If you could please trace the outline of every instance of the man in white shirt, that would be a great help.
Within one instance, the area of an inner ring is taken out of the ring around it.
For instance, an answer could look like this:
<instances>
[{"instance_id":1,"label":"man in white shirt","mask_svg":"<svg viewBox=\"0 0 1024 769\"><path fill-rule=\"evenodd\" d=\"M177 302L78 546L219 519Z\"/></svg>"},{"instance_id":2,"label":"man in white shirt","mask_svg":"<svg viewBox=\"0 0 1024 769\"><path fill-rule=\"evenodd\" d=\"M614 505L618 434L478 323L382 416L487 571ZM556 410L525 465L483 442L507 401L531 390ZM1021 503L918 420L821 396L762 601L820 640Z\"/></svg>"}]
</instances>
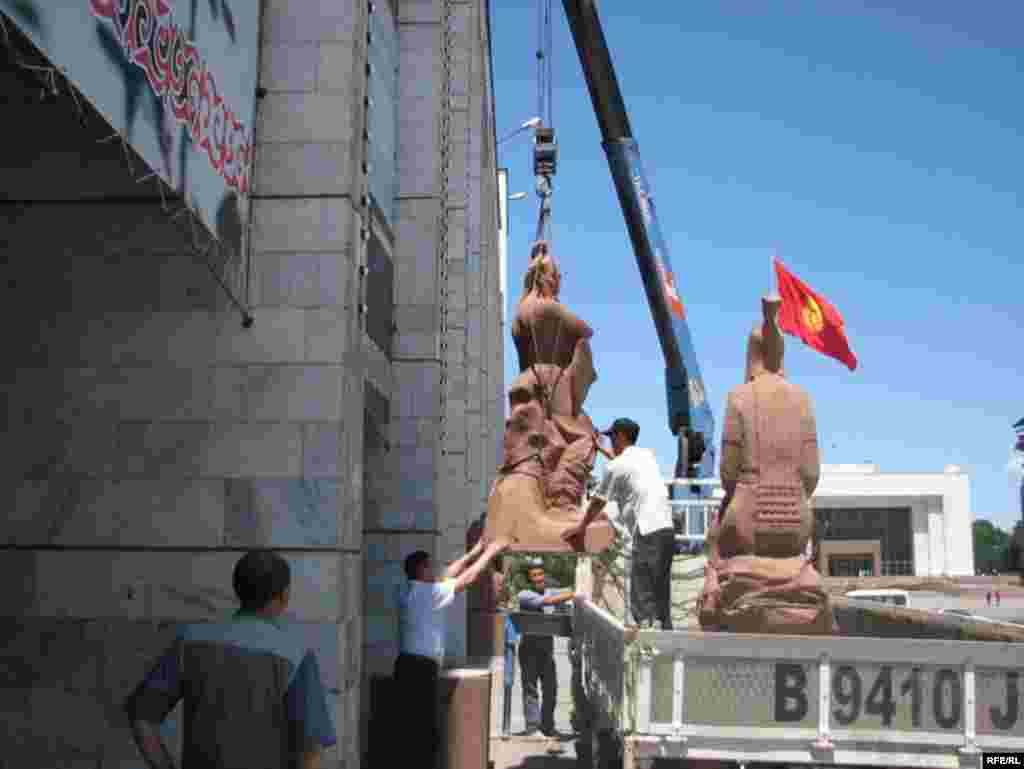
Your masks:
<instances>
[{"instance_id":1,"label":"man in white shirt","mask_svg":"<svg viewBox=\"0 0 1024 769\"><path fill-rule=\"evenodd\" d=\"M423 766L434 767L440 742L438 681L440 666L443 660L447 607L451 605L456 594L463 591L478 578L490 562L490 558L478 558L486 546L482 539L464 556L448 566L441 580L435 577L431 557L424 551L417 551L406 557L404 566L407 582L398 591L400 653L396 661L394 674L396 702L411 716L406 731L402 733L403 754L423 757Z\"/></svg>"},{"instance_id":2,"label":"man in white shirt","mask_svg":"<svg viewBox=\"0 0 1024 769\"><path fill-rule=\"evenodd\" d=\"M580 549L585 529L610 500L618 506L617 528L622 532L625 547L631 554L630 606L635 622L642 627L652 627L656 619L664 630L672 630L671 607L671 572L675 546L675 531L666 487L653 452L635 446L640 427L631 419L619 418L602 434L610 436L612 449L605 475L590 502L581 523L566 530L562 538Z\"/></svg>"}]
</instances>

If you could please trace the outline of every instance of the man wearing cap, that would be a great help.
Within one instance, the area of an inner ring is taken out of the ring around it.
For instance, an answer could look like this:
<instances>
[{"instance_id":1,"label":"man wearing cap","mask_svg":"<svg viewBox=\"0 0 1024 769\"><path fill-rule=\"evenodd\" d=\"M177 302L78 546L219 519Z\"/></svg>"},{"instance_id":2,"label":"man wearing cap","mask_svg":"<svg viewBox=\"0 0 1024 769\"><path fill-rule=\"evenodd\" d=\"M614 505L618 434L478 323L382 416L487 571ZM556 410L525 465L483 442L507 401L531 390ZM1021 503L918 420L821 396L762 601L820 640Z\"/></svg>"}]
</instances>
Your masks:
<instances>
[{"instance_id":1,"label":"man wearing cap","mask_svg":"<svg viewBox=\"0 0 1024 769\"><path fill-rule=\"evenodd\" d=\"M566 530L562 537L579 549L587 526L598 516L609 500L616 502L619 509L619 529L625 549L631 555L630 590L630 606L635 622L642 627L652 627L657 620L665 631L672 629L671 608L671 572L675 543L675 532L666 487L653 451L635 446L639 433L639 425L627 418L620 418L600 434L610 436L612 449L610 453L598 445L600 451L610 458L604 477L589 504L581 523Z\"/></svg>"},{"instance_id":2,"label":"man wearing cap","mask_svg":"<svg viewBox=\"0 0 1024 769\"><path fill-rule=\"evenodd\" d=\"M554 723L554 715L557 696L557 671L555 666L553 636L523 634L519 642L519 655L526 735L535 734L538 729L547 737L557 736ZM520 591L517 597L520 611L536 611L548 613L567 609L566 604L576 596L572 589L560 589L547 580L542 559L536 558L527 561L525 569L531 588Z\"/></svg>"}]
</instances>

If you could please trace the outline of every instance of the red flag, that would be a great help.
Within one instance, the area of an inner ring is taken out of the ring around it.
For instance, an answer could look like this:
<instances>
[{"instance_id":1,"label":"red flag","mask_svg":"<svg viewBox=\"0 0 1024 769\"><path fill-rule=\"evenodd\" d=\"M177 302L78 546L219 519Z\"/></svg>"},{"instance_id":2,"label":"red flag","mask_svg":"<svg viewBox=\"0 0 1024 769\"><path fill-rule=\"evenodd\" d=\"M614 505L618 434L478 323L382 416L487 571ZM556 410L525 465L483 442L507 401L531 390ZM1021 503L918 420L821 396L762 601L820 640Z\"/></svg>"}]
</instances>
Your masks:
<instances>
[{"instance_id":1,"label":"red flag","mask_svg":"<svg viewBox=\"0 0 1024 769\"><path fill-rule=\"evenodd\" d=\"M852 372L858 365L857 358L851 350L844 329L844 322L840 313L826 300L785 268L779 260L775 258L774 266L782 302L778 317L779 326L782 331L800 338L806 345L847 365Z\"/></svg>"}]
</instances>

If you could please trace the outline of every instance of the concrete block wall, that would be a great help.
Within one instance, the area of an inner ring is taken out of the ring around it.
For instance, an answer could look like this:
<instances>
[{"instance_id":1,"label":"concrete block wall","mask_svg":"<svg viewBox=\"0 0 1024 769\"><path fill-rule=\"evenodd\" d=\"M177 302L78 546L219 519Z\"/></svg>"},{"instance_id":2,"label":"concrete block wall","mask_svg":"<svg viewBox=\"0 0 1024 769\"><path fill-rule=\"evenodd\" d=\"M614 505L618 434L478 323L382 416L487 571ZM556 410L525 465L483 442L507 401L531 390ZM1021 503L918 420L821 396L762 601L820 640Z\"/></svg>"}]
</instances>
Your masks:
<instances>
[{"instance_id":1,"label":"concrete block wall","mask_svg":"<svg viewBox=\"0 0 1024 769\"><path fill-rule=\"evenodd\" d=\"M363 617L362 488L363 384L368 376L390 388L390 362L366 346L357 311L360 214L352 201L360 167L355 125L362 102L357 72L363 3L306 3L299 14L292 3L266 2L260 79L267 92L259 105L251 242L228 263L227 281L252 304L256 325L247 330L202 261L191 254L185 234L130 176L118 154L101 151L72 119L66 126L39 119L37 155L50 150L90 157L90 190L73 185L0 187L5 198L24 202L0 207L5 273L0 302L11 340L1 367L6 396L1 444L8 462L0 483L0 573L13 588L0 603L0 721L0 764L22 767L140 767L120 705L181 622L222 619L235 608L230 571L248 547L281 549L293 568L292 617L319 655L340 738L324 766L358 766ZM105 190L116 190L118 199L96 199ZM18 122L38 120L28 107ZM176 734L173 718L166 731L173 744Z\"/></svg>"},{"instance_id":2,"label":"concrete block wall","mask_svg":"<svg viewBox=\"0 0 1024 769\"><path fill-rule=\"evenodd\" d=\"M493 475L494 440L501 440L493 393L499 389L501 352L500 324L487 319L500 313L497 244L497 209L492 102L484 1L403 0L396 5L399 40L398 131L398 220L394 229L395 299L395 333L393 344L392 450L395 455L389 495L377 525L366 526L367 568L365 676L390 673L397 650L397 618L393 588L402 581L401 560L414 549L427 549L441 563L462 554L468 525L479 514ZM460 601L450 613L447 653L455 659L466 653L464 604Z\"/></svg>"},{"instance_id":3,"label":"concrete block wall","mask_svg":"<svg viewBox=\"0 0 1024 769\"><path fill-rule=\"evenodd\" d=\"M491 394L494 380L504 378L490 363L501 350L502 340L498 328L487 321L500 314L497 231L497 187L491 81L485 3L452 3L447 8L447 35L450 151L446 170L448 179L445 212L450 227L447 259L446 305L448 310L445 355L448 374L443 402L444 438L442 446L446 476L438 506L441 556L449 560L464 551L466 527L483 512L489 487L494 475L492 446L502 423L494 412ZM457 642L464 651L464 637Z\"/></svg>"},{"instance_id":4,"label":"concrete block wall","mask_svg":"<svg viewBox=\"0 0 1024 769\"><path fill-rule=\"evenodd\" d=\"M18 724L11 744L0 746L0 754L24 756L49 767L70 756L103 767L139 765L118 706L166 639L168 623L221 618L234 608L230 571L242 550L252 547L280 547L294 568L293 611L317 647L332 691L342 747L358 723L358 666L361 645L360 522L351 501L343 406L358 395L357 374L346 364L348 311L328 276L347 269L345 250L322 252L303 235L301 246L277 231L269 242L257 227L254 240L261 278L254 290L256 325L248 331L157 206L145 203L117 206L64 203L3 208L3 228L13 247L4 300L8 328L21 328L4 366L8 428L0 439L10 460L2 486L5 516L0 521L0 543L7 547L2 571L20 590L0 604L6 683L4 712ZM350 227L351 210L322 206L318 214L338 236L327 247L335 250ZM323 281L301 277L313 263ZM279 209L269 218L288 226ZM256 201L257 215L273 202ZM279 290L304 284L302 291Z\"/></svg>"},{"instance_id":5,"label":"concrete block wall","mask_svg":"<svg viewBox=\"0 0 1024 769\"><path fill-rule=\"evenodd\" d=\"M333 510L334 530L321 526L307 548L326 547L339 566L336 575L299 570L318 602L334 609L327 621L338 641L322 664L337 699L335 718L339 741L327 765L360 766L364 592L364 407L367 382L390 397L391 369L386 356L366 337L359 307L364 291L358 269L367 263L362 231L370 225L362 199L366 186L363 142L367 9L363 2L308 2L299 7L281 0L265 2L261 55L261 84L266 92L259 105L257 164L252 236L252 288L257 305L305 308L306 364L273 371L262 369L246 372L243 406L249 419L271 418L301 423L303 442L298 485L269 482L237 491L251 496L256 516L250 527L262 530L266 510L287 509L290 528L306 521L315 503ZM234 394L236 382L226 386Z\"/></svg>"},{"instance_id":6,"label":"concrete block wall","mask_svg":"<svg viewBox=\"0 0 1024 769\"><path fill-rule=\"evenodd\" d=\"M368 5L360 3L266 1L261 39L256 161L249 241L228 263L225 278L252 305L256 322L249 330L156 200L142 197L116 152L78 136L75 122L23 134L40 142L35 155L89 156L89 177L52 189L23 174L0 179L0 194L26 204L0 206L1 249L9 265L0 304L12 336L2 365L7 428L0 439L10 464L0 483L0 574L16 587L0 604L0 666L7 674L0 695L0 714L13 728L0 732L0 757L17 756L17 766L138 767L120 705L179 622L218 619L235 608L229 574L240 553L255 546L281 549L294 568L293 617L318 651L334 707L339 742L324 765L353 767L362 759L369 675L391 671L397 644L393 587L404 555L422 547L443 560L461 554L467 524L479 514L493 473L503 399L492 100L484 0L407 0L375 3L380 12L392 13L399 33L398 214L390 226L367 216L363 134ZM383 244L394 264L394 333L390 357L367 337L360 313L367 228ZM383 443L371 451L364 440L368 388L389 404ZM463 654L465 622L454 611L449 653ZM181 737L171 718L167 739ZM119 197L96 200L106 189Z\"/></svg>"}]
</instances>

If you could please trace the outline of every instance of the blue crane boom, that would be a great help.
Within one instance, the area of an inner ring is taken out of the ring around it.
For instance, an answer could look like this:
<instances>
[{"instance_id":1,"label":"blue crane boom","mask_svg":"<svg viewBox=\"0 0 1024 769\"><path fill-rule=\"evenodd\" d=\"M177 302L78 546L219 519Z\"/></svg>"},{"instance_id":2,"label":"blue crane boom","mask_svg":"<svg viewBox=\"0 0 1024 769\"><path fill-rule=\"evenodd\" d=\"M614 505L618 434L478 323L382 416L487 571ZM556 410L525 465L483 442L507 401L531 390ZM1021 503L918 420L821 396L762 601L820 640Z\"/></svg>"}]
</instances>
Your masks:
<instances>
[{"instance_id":1,"label":"blue crane boom","mask_svg":"<svg viewBox=\"0 0 1024 769\"><path fill-rule=\"evenodd\" d=\"M714 421L668 250L660 228L653 194L641 160L638 143L634 138L594 0L563 0L563 5L581 64L602 136L602 141L631 241L664 357L669 427L679 443L676 477L709 477L714 471Z\"/></svg>"}]
</instances>

